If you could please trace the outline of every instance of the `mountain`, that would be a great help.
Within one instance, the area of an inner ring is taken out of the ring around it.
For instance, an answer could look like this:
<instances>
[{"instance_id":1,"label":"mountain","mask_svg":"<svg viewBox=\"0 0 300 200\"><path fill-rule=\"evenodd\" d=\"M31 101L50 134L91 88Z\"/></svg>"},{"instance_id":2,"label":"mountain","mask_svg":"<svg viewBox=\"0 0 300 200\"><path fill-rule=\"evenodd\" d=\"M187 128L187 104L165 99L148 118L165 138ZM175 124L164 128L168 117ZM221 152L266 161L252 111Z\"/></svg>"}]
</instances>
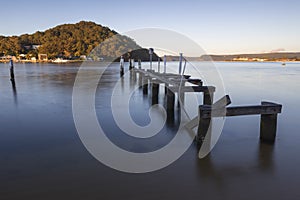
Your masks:
<instances>
[{"instance_id":1,"label":"mountain","mask_svg":"<svg viewBox=\"0 0 300 200\"><path fill-rule=\"evenodd\" d=\"M91 57L94 59L114 59L120 57L123 53L126 60L129 57L136 59L142 59L144 60L149 58L148 51L140 47L135 41L128 37L123 35L119 35L116 31L112 30L107 27L91 22L82 21L75 24L66 24L60 25L42 32L38 31L33 34L25 34L18 36L14 36L8 37L0 36L0 56L9 55L16 56L23 54L28 57L36 57L37 59L38 54L47 54L49 59L53 59L59 57L71 59L74 58L78 58L83 55L87 56L91 53ZM141 49L134 51L132 57L130 52L134 49ZM155 53L152 58L157 60L157 57Z\"/></svg>"}]
</instances>

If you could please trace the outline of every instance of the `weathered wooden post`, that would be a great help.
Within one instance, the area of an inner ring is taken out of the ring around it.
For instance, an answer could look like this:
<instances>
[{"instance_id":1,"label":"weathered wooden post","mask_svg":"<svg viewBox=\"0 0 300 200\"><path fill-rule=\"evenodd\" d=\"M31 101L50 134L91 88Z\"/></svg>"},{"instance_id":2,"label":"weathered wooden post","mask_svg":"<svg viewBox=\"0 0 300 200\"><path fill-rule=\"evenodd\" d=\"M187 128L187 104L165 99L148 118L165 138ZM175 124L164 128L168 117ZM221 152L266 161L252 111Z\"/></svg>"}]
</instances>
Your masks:
<instances>
[{"instance_id":1,"label":"weathered wooden post","mask_svg":"<svg viewBox=\"0 0 300 200\"><path fill-rule=\"evenodd\" d=\"M137 72L134 70L130 70L130 74L132 78L133 82L133 84L135 84L137 79Z\"/></svg>"},{"instance_id":2,"label":"weathered wooden post","mask_svg":"<svg viewBox=\"0 0 300 200\"><path fill-rule=\"evenodd\" d=\"M152 105L158 104L159 89L159 83L158 83L154 80L152 83Z\"/></svg>"},{"instance_id":3,"label":"weathered wooden post","mask_svg":"<svg viewBox=\"0 0 300 200\"><path fill-rule=\"evenodd\" d=\"M138 69L141 69L142 68L141 63L141 59L139 59L138 62Z\"/></svg>"},{"instance_id":4,"label":"weathered wooden post","mask_svg":"<svg viewBox=\"0 0 300 200\"><path fill-rule=\"evenodd\" d=\"M158 57L158 73L160 73L160 57Z\"/></svg>"},{"instance_id":5,"label":"weathered wooden post","mask_svg":"<svg viewBox=\"0 0 300 200\"><path fill-rule=\"evenodd\" d=\"M11 58L9 62L10 68L10 80L14 82L15 78L14 77L14 66L13 61Z\"/></svg>"},{"instance_id":6,"label":"weathered wooden post","mask_svg":"<svg viewBox=\"0 0 300 200\"><path fill-rule=\"evenodd\" d=\"M164 64L164 68L163 73L166 73L166 69L167 59L165 54L163 60ZM168 85L169 84L165 83L165 94L167 94L167 89Z\"/></svg>"},{"instance_id":7,"label":"weathered wooden post","mask_svg":"<svg viewBox=\"0 0 300 200\"><path fill-rule=\"evenodd\" d=\"M152 57L154 50L153 48L149 48L149 56L150 66L150 70L152 70Z\"/></svg>"},{"instance_id":8,"label":"weathered wooden post","mask_svg":"<svg viewBox=\"0 0 300 200\"><path fill-rule=\"evenodd\" d=\"M167 110L166 108L167 114L167 122L169 125L173 125L174 123L175 114L174 109L175 96L174 92L173 92L168 88L166 88L167 92L166 96L167 98L166 104L167 104L166 106Z\"/></svg>"},{"instance_id":9,"label":"weathered wooden post","mask_svg":"<svg viewBox=\"0 0 300 200\"><path fill-rule=\"evenodd\" d=\"M144 95L148 94L148 76L144 75L143 78L143 84L142 82L143 86L142 85L143 88L143 93Z\"/></svg>"},{"instance_id":10,"label":"weathered wooden post","mask_svg":"<svg viewBox=\"0 0 300 200\"><path fill-rule=\"evenodd\" d=\"M131 59L131 66L132 68L131 69L135 68L135 60L133 59Z\"/></svg>"},{"instance_id":11,"label":"weathered wooden post","mask_svg":"<svg viewBox=\"0 0 300 200\"><path fill-rule=\"evenodd\" d=\"M167 112L172 111L170 112L174 112L174 111L175 95L173 91L171 91L168 87L167 90Z\"/></svg>"},{"instance_id":12,"label":"weathered wooden post","mask_svg":"<svg viewBox=\"0 0 300 200\"><path fill-rule=\"evenodd\" d=\"M212 90L208 88L208 89L204 91L203 96L203 104L206 105L212 105L213 101L214 94L214 90L213 92Z\"/></svg>"},{"instance_id":13,"label":"weathered wooden post","mask_svg":"<svg viewBox=\"0 0 300 200\"><path fill-rule=\"evenodd\" d=\"M131 70L133 68L132 63L132 59L129 58L128 60L129 64L129 70Z\"/></svg>"},{"instance_id":14,"label":"weathered wooden post","mask_svg":"<svg viewBox=\"0 0 300 200\"><path fill-rule=\"evenodd\" d=\"M178 106L179 108L181 104L184 105L185 97L185 92L183 91L182 93L181 89L185 87L186 80L183 75L182 77L181 75L180 82L178 93Z\"/></svg>"},{"instance_id":15,"label":"weathered wooden post","mask_svg":"<svg viewBox=\"0 0 300 200\"><path fill-rule=\"evenodd\" d=\"M181 75L183 73L182 70L182 69L183 53L180 53L179 56L179 70L178 74ZM178 93L178 107L180 106L180 102L183 103L184 101L184 91L183 93L179 92ZM185 82L181 82L183 85L184 87L185 83L184 85Z\"/></svg>"},{"instance_id":16,"label":"weathered wooden post","mask_svg":"<svg viewBox=\"0 0 300 200\"><path fill-rule=\"evenodd\" d=\"M179 60L179 70L178 74L181 74L182 72L182 65L183 57L183 53L180 53Z\"/></svg>"},{"instance_id":17,"label":"weathered wooden post","mask_svg":"<svg viewBox=\"0 0 300 200\"><path fill-rule=\"evenodd\" d=\"M120 61L120 76L123 76L124 74L124 60L123 56L121 56Z\"/></svg>"},{"instance_id":18,"label":"weathered wooden post","mask_svg":"<svg viewBox=\"0 0 300 200\"><path fill-rule=\"evenodd\" d=\"M139 86L142 86L143 84L143 75L140 73L138 73L138 82Z\"/></svg>"},{"instance_id":19,"label":"weathered wooden post","mask_svg":"<svg viewBox=\"0 0 300 200\"><path fill-rule=\"evenodd\" d=\"M204 117L205 113L205 109L206 111L207 109L211 111L213 107L213 109L221 109L221 113L225 115L226 115L226 106L230 104L231 104L231 100L229 96L230 95L226 95L220 99L212 105L205 105L199 106L199 112L198 116L199 124L197 133L196 140L198 144L202 145L203 142L207 135L208 133L209 135L209 137L207 137L207 141L211 139L212 124L211 115L210 113L209 117Z\"/></svg>"},{"instance_id":20,"label":"weathered wooden post","mask_svg":"<svg viewBox=\"0 0 300 200\"><path fill-rule=\"evenodd\" d=\"M200 108L199 111L199 123L198 130L196 138L196 142L200 145L202 145L207 134L211 134L212 127L211 123L211 121L212 123L211 118L201 118L202 114L202 110Z\"/></svg>"},{"instance_id":21,"label":"weathered wooden post","mask_svg":"<svg viewBox=\"0 0 300 200\"><path fill-rule=\"evenodd\" d=\"M261 114L260 129L260 137L261 141L265 142L274 143L276 137L277 123L277 112L272 113L274 114ZM261 105L273 105L268 102L261 102Z\"/></svg>"},{"instance_id":22,"label":"weathered wooden post","mask_svg":"<svg viewBox=\"0 0 300 200\"><path fill-rule=\"evenodd\" d=\"M166 66L167 60L166 55L164 55L164 73L166 73Z\"/></svg>"}]
</instances>

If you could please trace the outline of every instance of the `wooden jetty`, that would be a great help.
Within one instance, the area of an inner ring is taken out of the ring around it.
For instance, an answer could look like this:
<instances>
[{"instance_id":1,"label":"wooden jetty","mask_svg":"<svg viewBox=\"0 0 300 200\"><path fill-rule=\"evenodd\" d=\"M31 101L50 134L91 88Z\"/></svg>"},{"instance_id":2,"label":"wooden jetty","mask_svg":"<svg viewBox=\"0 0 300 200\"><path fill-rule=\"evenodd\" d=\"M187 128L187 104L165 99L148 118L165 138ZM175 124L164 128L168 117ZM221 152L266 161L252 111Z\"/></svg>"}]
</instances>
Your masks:
<instances>
[{"instance_id":1,"label":"wooden jetty","mask_svg":"<svg viewBox=\"0 0 300 200\"><path fill-rule=\"evenodd\" d=\"M260 125L260 139L264 142L273 143L276 137L277 123L277 115L282 111L282 105L270 102L261 102L261 105L243 106L237 106L227 107L231 102L231 98L227 95L214 103L213 104L215 88L214 86L204 86L202 80L198 79L191 79L189 75L185 75L170 73L166 73L164 62L164 73L156 72L151 69L146 70L142 68L139 60L137 69L130 59L130 68L131 74L136 78L137 73L139 77L139 84L142 85L144 96L151 92L152 104L158 104L159 90L159 85L163 83L165 90L165 94L167 99L167 103L166 107L168 115L174 113L175 103L175 96L177 93L177 98L180 103L178 104L184 103L184 94L190 92L203 93L203 105L199 105L199 112L198 116L190 122L189 129L198 126L197 136L195 138L198 144L202 144L207 134L211 132L212 117L228 117L246 115L260 115L261 120ZM121 69L124 69L124 63L121 64Z\"/></svg>"}]
</instances>

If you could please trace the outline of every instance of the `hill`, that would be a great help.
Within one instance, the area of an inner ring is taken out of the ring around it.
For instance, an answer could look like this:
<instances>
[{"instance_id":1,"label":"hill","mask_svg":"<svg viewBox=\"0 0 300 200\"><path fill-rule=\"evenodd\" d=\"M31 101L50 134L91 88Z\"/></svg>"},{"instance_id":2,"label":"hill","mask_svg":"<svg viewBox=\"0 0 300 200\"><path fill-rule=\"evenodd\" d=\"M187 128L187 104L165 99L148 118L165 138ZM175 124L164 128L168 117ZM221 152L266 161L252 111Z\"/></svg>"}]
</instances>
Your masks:
<instances>
[{"instance_id":1,"label":"hill","mask_svg":"<svg viewBox=\"0 0 300 200\"><path fill-rule=\"evenodd\" d=\"M33 57L37 57L38 54L47 54L49 59L53 59L59 57L71 59L78 58L83 55L89 55L95 47L97 47L93 55L94 59L113 59L119 57L125 49L130 51L133 49L141 49L141 47L134 41L130 38L126 36L120 35L117 32L106 27L92 22L81 21L81 22L74 24L66 24L60 25L42 32L38 31L33 34L25 34L18 36L14 36L8 37L0 36L0 56L7 56L5 55L17 56L21 54L26 55L27 58ZM145 49L136 51L132 57L136 59L139 58L147 59L149 57L148 53ZM112 37L115 36L114 39L109 42L103 42ZM131 57L130 53L125 53L125 58ZM156 54L153 59L157 59Z\"/></svg>"}]
</instances>

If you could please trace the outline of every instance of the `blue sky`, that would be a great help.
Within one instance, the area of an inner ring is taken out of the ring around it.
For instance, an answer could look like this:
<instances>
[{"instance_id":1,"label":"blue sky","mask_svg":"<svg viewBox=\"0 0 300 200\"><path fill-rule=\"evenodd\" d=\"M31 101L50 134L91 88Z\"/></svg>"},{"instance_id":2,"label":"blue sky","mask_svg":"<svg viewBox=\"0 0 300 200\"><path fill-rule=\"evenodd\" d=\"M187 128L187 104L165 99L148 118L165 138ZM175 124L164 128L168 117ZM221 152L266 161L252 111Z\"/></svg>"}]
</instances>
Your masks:
<instances>
[{"instance_id":1,"label":"blue sky","mask_svg":"<svg viewBox=\"0 0 300 200\"><path fill-rule=\"evenodd\" d=\"M201 0L179 1L175 0L171 1L156 0L146 1L139 0L117 1L113 0L103 1L104 0L94 1L89 0L83 1L79 1L75 0L71 1L44 1L30 0L26 1L16 0L11 1L1 2L0 13L1 20L0 35L19 35L25 33L33 33L39 30L45 30L60 24L67 23L74 23L83 20L92 21L109 27L120 33L135 29L151 27L169 29L185 35L197 42L203 48L209 53L221 54L226 53L253 53L268 52L278 49L284 49L287 51L300 51L300 11L300 0L283 0L279 1L257 0Z\"/></svg>"}]
</instances>

